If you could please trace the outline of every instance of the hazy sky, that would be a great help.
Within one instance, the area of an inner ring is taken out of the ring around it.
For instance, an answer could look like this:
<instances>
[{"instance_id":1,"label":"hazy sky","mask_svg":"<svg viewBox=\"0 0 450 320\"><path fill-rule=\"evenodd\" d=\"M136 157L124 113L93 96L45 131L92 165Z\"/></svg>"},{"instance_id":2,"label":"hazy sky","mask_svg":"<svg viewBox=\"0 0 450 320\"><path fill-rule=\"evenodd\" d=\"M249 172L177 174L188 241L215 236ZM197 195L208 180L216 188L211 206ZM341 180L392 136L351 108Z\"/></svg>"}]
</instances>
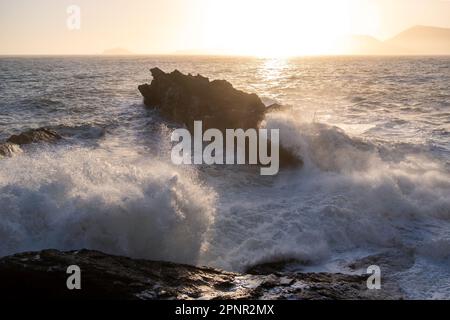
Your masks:
<instances>
[{"instance_id":1,"label":"hazy sky","mask_svg":"<svg viewBox=\"0 0 450 320\"><path fill-rule=\"evenodd\" d=\"M347 34L366 34L385 39L413 25L430 25L450 28L450 0L0 0L0 54L91 54L100 53L109 48L122 47L137 53L169 53L185 50L198 50L240 54L261 54L272 51L303 53L311 53L322 50L331 39ZM80 30L69 30L67 23L69 5L77 5L81 10Z\"/></svg>"}]
</instances>

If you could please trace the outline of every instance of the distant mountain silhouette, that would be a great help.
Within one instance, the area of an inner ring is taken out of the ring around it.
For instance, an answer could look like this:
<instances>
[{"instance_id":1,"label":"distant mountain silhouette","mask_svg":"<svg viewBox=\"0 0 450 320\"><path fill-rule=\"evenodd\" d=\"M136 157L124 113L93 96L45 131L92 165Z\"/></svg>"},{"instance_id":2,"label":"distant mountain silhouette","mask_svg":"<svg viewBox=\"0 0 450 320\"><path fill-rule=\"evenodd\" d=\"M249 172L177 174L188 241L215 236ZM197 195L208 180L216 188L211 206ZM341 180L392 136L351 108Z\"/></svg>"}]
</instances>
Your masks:
<instances>
[{"instance_id":1,"label":"distant mountain silhouette","mask_svg":"<svg viewBox=\"0 0 450 320\"><path fill-rule=\"evenodd\" d=\"M350 36L340 40L337 45L339 54L372 55L450 55L450 29L424 26L415 26L400 33L392 38L385 41L381 41L371 36L361 35Z\"/></svg>"},{"instance_id":2,"label":"distant mountain silhouette","mask_svg":"<svg viewBox=\"0 0 450 320\"><path fill-rule=\"evenodd\" d=\"M398 50L408 52L414 54L436 54L440 55L445 54L450 54L450 29L446 28L442 28L425 26L415 26L402 32L389 40L385 41L385 44L398 48Z\"/></svg>"},{"instance_id":3,"label":"distant mountain silhouette","mask_svg":"<svg viewBox=\"0 0 450 320\"><path fill-rule=\"evenodd\" d=\"M335 50L332 54L369 55L450 55L450 28L445 28L425 26L414 26L385 41L381 41L371 36L365 35L354 35L345 37L338 40L335 44ZM178 51L171 53L177 55L224 55L225 53L218 50L209 50L191 49ZM103 55L133 55L134 53L124 48L118 47L116 48L108 49L103 52Z\"/></svg>"},{"instance_id":4,"label":"distant mountain silhouette","mask_svg":"<svg viewBox=\"0 0 450 320\"><path fill-rule=\"evenodd\" d=\"M117 47L117 48L108 49L103 52L104 55L133 55L134 53L124 48Z\"/></svg>"}]
</instances>

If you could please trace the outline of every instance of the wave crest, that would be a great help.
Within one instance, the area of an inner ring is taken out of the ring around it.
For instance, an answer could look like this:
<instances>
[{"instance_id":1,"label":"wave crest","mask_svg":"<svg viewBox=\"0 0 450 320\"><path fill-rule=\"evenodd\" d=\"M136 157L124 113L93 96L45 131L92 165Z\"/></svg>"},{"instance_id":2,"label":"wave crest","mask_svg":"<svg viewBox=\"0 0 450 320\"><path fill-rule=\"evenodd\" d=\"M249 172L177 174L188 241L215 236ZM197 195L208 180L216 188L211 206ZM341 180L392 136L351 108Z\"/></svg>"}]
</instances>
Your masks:
<instances>
[{"instance_id":1,"label":"wave crest","mask_svg":"<svg viewBox=\"0 0 450 320\"><path fill-rule=\"evenodd\" d=\"M215 212L214 203L216 195L214 191L199 184L196 177L164 163L128 152L121 157L100 149L71 149L49 152L41 152L12 159L3 160L0 169L0 236L2 240L0 255L6 255L20 251L37 250L45 248L68 249L88 248L125 256L190 263L195 263L201 250L204 234L213 221Z\"/></svg>"}]
</instances>

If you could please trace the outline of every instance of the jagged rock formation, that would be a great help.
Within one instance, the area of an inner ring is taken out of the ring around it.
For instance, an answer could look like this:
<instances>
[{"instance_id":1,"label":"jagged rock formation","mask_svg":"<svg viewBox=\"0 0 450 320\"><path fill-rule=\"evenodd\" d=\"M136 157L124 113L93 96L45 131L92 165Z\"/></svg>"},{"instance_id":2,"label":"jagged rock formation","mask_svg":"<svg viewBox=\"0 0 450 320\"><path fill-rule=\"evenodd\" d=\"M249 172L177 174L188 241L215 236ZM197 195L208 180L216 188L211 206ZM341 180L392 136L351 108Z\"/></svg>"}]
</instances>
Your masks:
<instances>
[{"instance_id":1,"label":"jagged rock formation","mask_svg":"<svg viewBox=\"0 0 450 320\"><path fill-rule=\"evenodd\" d=\"M194 121L203 121L204 129L216 128L221 130L239 128L245 129L252 128L257 128L263 119L266 107L256 94L250 94L234 89L230 83L224 80L209 81L209 79L200 75L195 76L183 74L177 70L167 74L158 68L153 68L151 71L153 78L152 84L141 84L138 88L144 98L144 103L148 106L158 108L163 115L174 121L185 124L192 131Z\"/></svg>"},{"instance_id":2,"label":"jagged rock formation","mask_svg":"<svg viewBox=\"0 0 450 320\"><path fill-rule=\"evenodd\" d=\"M365 276L322 273L297 273L285 272L241 274L203 267L197 267L167 262L159 262L127 258L105 254L97 251L84 250L67 252L54 250L18 254L0 259L0 294L10 299L32 298L37 299L57 298L62 299L142 299L146 300L161 299L381 299L401 299L401 292L394 290L367 290ZM81 290L68 290L66 284L68 276L66 272L69 265L78 265L81 270Z\"/></svg>"},{"instance_id":3,"label":"jagged rock formation","mask_svg":"<svg viewBox=\"0 0 450 320\"><path fill-rule=\"evenodd\" d=\"M18 135L12 135L8 140L7 138L7 142L19 145L23 145L28 144L39 142L54 142L62 138L59 134L52 130L44 128L40 128L38 129L32 129L22 133Z\"/></svg>"},{"instance_id":4,"label":"jagged rock formation","mask_svg":"<svg viewBox=\"0 0 450 320\"><path fill-rule=\"evenodd\" d=\"M59 134L52 130L44 128L37 129L32 129L22 133L18 135L13 135L7 139L5 143L0 143L0 157L10 157L16 154L23 152L21 146L33 143L43 142L52 143L62 138Z\"/></svg>"},{"instance_id":5,"label":"jagged rock formation","mask_svg":"<svg viewBox=\"0 0 450 320\"><path fill-rule=\"evenodd\" d=\"M227 129L243 129L258 128L267 111L281 110L281 105L276 104L267 108L256 94L250 94L236 89L228 82L224 80L217 80L211 81L207 78L200 75L185 75L177 70L167 74L158 68L151 68L153 79L152 84L144 84L137 87L143 96L145 105L159 110L161 114L170 120L183 124L193 133L194 121L202 121L204 130L215 128L223 132ZM289 150L280 146L280 162L281 166L292 165L301 165L302 161Z\"/></svg>"}]
</instances>

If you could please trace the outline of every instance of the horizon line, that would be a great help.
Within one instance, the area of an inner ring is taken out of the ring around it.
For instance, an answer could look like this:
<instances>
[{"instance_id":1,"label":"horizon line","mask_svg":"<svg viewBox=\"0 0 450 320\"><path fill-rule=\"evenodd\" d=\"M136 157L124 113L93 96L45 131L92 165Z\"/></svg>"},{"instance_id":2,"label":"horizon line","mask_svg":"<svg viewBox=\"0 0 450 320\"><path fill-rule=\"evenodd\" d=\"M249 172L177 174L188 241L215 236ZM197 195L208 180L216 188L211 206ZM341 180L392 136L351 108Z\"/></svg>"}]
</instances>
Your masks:
<instances>
[{"instance_id":1,"label":"horizon line","mask_svg":"<svg viewBox=\"0 0 450 320\"><path fill-rule=\"evenodd\" d=\"M279 58L287 59L307 57L406 57L434 57L432 56L441 57L450 56L450 53L440 54L419 54L415 53L393 54L354 54L350 53L336 54L309 54L303 55L281 56L248 55L242 54L231 54L209 53L194 53L190 54L170 53L141 53L119 54L88 53L73 54L71 53L30 53L32 54L24 53L4 54L0 53L0 57L4 58L5 57L128 57L147 56L162 57L166 56L177 57L219 57L244 58L278 59Z\"/></svg>"}]
</instances>

